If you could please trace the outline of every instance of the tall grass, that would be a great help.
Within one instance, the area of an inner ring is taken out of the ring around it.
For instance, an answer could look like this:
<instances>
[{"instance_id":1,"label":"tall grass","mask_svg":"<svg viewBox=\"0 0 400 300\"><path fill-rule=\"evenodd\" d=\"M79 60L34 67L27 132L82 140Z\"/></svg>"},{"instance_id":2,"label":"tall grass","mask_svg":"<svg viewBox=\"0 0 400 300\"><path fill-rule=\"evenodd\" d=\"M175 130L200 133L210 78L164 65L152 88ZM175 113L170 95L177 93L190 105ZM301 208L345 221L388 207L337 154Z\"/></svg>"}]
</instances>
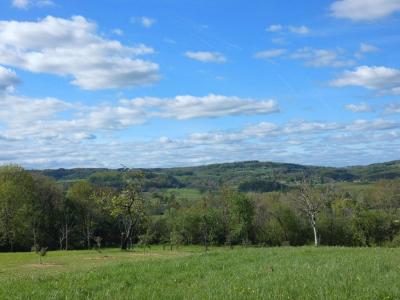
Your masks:
<instances>
[{"instance_id":1,"label":"tall grass","mask_svg":"<svg viewBox=\"0 0 400 300\"><path fill-rule=\"evenodd\" d=\"M400 299L400 249L304 247L297 248L285 247L283 248L239 248L232 250L218 248L206 253L200 252L200 248L184 248L179 251L172 251L157 249L144 254L139 252L133 253L108 250L100 254L89 251L61 252L50 252L44 268L35 268L29 254L0 254L0 263L5 262L5 257L9 257L12 261L7 268L0 267L0 299Z\"/></svg>"}]
</instances>

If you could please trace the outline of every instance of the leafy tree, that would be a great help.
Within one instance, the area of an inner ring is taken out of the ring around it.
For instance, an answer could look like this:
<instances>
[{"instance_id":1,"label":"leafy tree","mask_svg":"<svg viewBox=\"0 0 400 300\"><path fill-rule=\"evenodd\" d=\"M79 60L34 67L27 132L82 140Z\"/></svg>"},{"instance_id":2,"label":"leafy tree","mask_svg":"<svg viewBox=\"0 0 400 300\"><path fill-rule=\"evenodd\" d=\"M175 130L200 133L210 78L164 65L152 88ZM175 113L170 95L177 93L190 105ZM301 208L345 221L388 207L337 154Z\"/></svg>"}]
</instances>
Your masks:
<instances>
[{"instance_id":1,"label":"leafy tree","mask_svg":"<svg viewBox=\"0 0 400 300\"><path fill-rule=\"evenodd\" d=\"M142 192L142 187L143 173L133 173L129 171L126 171L125 178L125 187L118 195L111 197L109 204L111 215L119 221L121 238L121 249L125 250L131 247L134 239L137 239L146 220L145 204Z\"/></svg>"},{"instance_id":2,"label":"leafy tree","mask_svg":"<svg viewBox=\"0 0 400 300\"><path fill-rule=\"evenodd\" d=\"M39 175L33 176L35 188L34 198L31 199L32 202L30 206L31 210L30 214L31 224L31 228L33 236L33 245L41 244L45 244L53 248L56 246L58 233L56 224L57 224L61 215L61 208L64 196L60 188L53 179Z\"/></svg>"},{"instance_id":3,"label":"leafy tree","mask_svg":"<svg viewBox=\"0 0 400 300\"><path fill-rule=\"evenodd\" d=\"M32 176L22 168L18 166L9 165L0 168L0 245L7 247L10 251L14 251L16 246L24 248L29 248L29 243L28 232L30 225L30 215L31 207L34 197L34 184Z\"/></svg>"},{"instance_id":4,"label":"leafy tree","mask_svg":"<svg viewBox=\"0 0 400 300\"><path fill-rule=\"evenodd\" d=\"M236 242L240 242L246 244L249 242L252 235L252 226L254 214L254 206L252 200L247 196L243 194L239 193L235 193L230 197L231 205L231 213L232 219L231 230L230 234Z\"/></svg>"},{"instance_id":5,"label":"leafy tree","mask_svg":"<svg viewBox=\"0 0 400 300\"><path fill-rule=\"evenodd\" d=\"M91 241L93 237L94 231L95 221L98 207L95 200L93 196L95 190L93 185L86 181L78 181L71 186L68 191L67 196L71 201L75 202L78 208L81 219L81 223L83 236L86 244L87 249L91 249Z\"/></svg>"}]
</instances>

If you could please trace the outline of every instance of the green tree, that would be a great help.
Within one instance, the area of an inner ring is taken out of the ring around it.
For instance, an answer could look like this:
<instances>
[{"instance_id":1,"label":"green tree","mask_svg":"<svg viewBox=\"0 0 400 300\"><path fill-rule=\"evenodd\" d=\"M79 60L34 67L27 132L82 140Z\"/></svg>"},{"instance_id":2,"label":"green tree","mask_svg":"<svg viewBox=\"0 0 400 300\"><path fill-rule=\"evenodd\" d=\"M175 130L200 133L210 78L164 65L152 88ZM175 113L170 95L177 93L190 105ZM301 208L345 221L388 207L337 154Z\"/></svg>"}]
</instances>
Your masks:
<instances>
[{"instance_id":1,"label":"green tree","mask_svg":"<svg viewBox=\"0 0 400 300\"><path fill-rule=\"evenodd\" d=\"M87 247L89 250L91 247L91 241L93 237L96 217L97 215L98 207L94 197L93 198L95 189L93 185L86 181L78 181L71 186L68 191L67 196L71 201L75 202L78 208L79 213L81 220L81 224L83 236Z\"/></svg>"},{"instance_id":2,"label":"green tree","mask_svg":"<svg viewBox=\"0 0 400 300\"><path fill-rule=\"evenodd\" d=\"M18 166L9 165L0 168L0 245L6 247L8 246L9 251L14 251L16 246L24 248L28 248L30 243L28 236L29 236L31 204L33 203L34 195L34 184L32 176L22 168Z\"/></svg>"},{"instance_id":3,"label":"green tree","mask_svg":"<svg viewBox=\"0 0 400 300\"><path fill-rule=\"evenodd\" d=\"M134 239L137 239L146 221L146 217L145 204L142 192L142 187L143 173L136 173L129 171L125 171L125 185L122 191L118 195L111 197L109 204L111 215L119 221L119 225L121 237L121 249L125 250L131 247Z\"/></svg>"},{"instance_id":4,"label":"green tree","mask_svg":"<svg viewBox=\"0 0 400 300\"><path fill-rule=\"evenodd\" d=\"M35 195L33 199L32 199L30 216L31 222L31 228L33 236L33 245L45 245L53 248L57 245L58 229L58 224L61 214L61 208L64 197L61 189L53 179L40 175L34 175Z\"/></svg>"}]
</instances>

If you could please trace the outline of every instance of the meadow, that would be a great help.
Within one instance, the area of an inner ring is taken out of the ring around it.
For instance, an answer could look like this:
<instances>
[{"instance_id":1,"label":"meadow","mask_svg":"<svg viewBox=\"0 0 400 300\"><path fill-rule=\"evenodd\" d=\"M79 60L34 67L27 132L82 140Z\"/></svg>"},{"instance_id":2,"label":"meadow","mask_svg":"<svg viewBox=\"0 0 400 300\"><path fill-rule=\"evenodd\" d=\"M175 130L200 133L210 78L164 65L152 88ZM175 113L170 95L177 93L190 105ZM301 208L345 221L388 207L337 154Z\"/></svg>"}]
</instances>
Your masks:
<instances>
[{"instance_id":1,"label":"meadow","mask_svg":"<svg viewBox=\"0 0 400 300\"><path fill-rule=\"evenodd\" d=\"M38 255L34 253L0 253L0 299L400 299L400 249L396 248L296 247L247 248L239 247L232 249L221 247L213 247L207 253L199 246L181 247L177 250L164 249L160 246L155 246L145 252L141 249L130 251L122 251L118 249L106 249L99 252L92 250L68 251L50 251L40 265Z\"/></svg>"}]
</instances>

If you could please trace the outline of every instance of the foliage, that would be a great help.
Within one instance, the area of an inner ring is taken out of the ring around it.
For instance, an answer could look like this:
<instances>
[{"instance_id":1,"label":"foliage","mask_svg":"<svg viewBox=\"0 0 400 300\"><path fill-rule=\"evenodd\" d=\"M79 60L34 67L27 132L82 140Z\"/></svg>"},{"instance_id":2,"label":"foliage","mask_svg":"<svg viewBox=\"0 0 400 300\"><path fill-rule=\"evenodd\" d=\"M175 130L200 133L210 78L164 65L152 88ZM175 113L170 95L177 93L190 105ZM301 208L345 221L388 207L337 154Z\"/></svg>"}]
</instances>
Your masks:
<instances>
[{"instance_id":1,"label":"foliage","mask_svg":"<svg viewBox=\"0 0 400 300\"><path fill-rule=\"evenodd\" d=\"M117 170L123 184L117 187L84 180L75 181L67 186L58 184L55 180L36 173L29 172L17 166L2 166L0 172L0 251L28 250L39 245L47 245L50 250L59 249L67 250L98 247L100 237L102 248L119 245L123 249L130 249L136 244L146 247L151 244L169 245L170 249L191 244L203 245L205 250L214 245L265 245L272 246L295 245L306 245L316 241L322 245L349 246L397 246L400 232L400 180L381 180L360 189L358 185L325 183L319 178L305 184L300 181L292 181L290 189L266 193L244 193L229 185L221 186L209 182L209 189L195 195L192 189L160 189L150 192L143 191L146 180L152 180L159 175L129 169ZM253 168L260 165L257 161L244 163L215 165L196 168L203 173L211 169L221 175L233 168ZM298 165L285 165L286 170L300 172ZM181 171L178 176L192 176L194 173Z\"/></svg>"}]
</instances>

